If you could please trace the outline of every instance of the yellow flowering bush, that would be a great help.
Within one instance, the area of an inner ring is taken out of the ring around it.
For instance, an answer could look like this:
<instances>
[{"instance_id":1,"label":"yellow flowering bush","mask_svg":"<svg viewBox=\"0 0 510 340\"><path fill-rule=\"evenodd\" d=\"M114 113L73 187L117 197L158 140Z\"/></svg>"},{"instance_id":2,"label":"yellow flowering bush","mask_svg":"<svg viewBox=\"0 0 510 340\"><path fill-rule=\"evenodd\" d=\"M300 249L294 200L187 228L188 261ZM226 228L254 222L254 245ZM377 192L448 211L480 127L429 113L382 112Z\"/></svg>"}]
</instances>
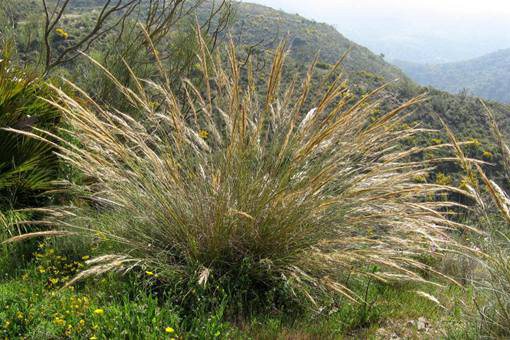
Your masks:
<instances>
[{"instance_id":1,"label":"yellow flowering bush","mask_svg":"<svg viewBox=\"0 0 510 340\"><path fill-rule=\"evenodd\" d=\"M207 139L209 135L209 132L205 130L200 130L198 134L201 137L199 138L206 139Z\"/></svg>"},{"instance_id":2,"label":"yellow flowering bush","mask_svg":"<svg viewBox=\"0 0 510 340\"><path fill-rule=\"evenodd\" d=\"M451 185L452 181L451 177L443 173L437 173L436 176L436 184L440 185L444 185L446 186Z\"/></svg>"},{"instance_id":3,"label":"yellow flowering bush","mask_svg":"<svg viewBox=\"0 0 510 340\"><path fill-rule=\"evenodd\" d=\"M487 160L491 160L494 156L493 155L490 151L486 150L483 153L483 158Z\"/></svg>"},{"instance_id":4,"label":"yellow flowering bush","mask_svg":"<svg viewBox=\"0 0 510 340\"><path fill-rule=\"evenodd\" d=\"M63 39L66 40L69 38L69 33L67 32L62 28L57 28L55 31L56 34Z\"/></svg>"},{"instance_id":5,"label":"yellow flowering bush","mask_svg":"<svg viewBox=\"0 0 510 340\"><path fill-rule=\"evenodd\" d=\"M67 288L55 290L47 286L46 282L36 277L31 276L28 282L18 280L11 283L0 283L0 338L14 339L30 333L35 339L52 338L75 338L80 339L101 338L124 338L126 333L136 338L161 338L165 334L177 338L178 333L179 318L172 308L161 308L157 300L138 291L139 297L133 301L125 301L126 291L116 287L112 290L118 294L102 294L108 290L93 285L90 290L80 291ZM115 283L105 282L104 287L112 288ZM104 306L108 305L108 311Z\"/></svg>"},{"instance_id":6,"label":"yellow flowering bush","mask_svg":"<svg viewBox=\"0 0 510 340\"><path fill-rule=\"evenodd\" d=\"M51 287L58 287L63 285L76 275L77 272L86 267L84 261L90 257L85 256L78 260L71 259L66 256L58 254L48 243L42 242L38 246L37 250L34 254L36 266L36 274L44 277L47 281L47 285Z\"/></svg>"}]
</instances>

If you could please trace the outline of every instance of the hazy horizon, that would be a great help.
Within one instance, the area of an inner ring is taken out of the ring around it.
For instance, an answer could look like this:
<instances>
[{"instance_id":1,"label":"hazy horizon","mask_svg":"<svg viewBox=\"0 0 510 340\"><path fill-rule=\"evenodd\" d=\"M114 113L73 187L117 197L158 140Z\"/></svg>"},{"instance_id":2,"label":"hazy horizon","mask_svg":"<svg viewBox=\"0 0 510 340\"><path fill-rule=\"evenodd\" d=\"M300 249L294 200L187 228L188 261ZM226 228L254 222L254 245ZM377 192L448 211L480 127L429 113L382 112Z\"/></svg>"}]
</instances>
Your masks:
<instances>
[{"instance_id":1,"label":"hazy horizon","mask_svg":"<svg viewBox=\"0 0 510 340\"><path fill-rule=\"evenodd\" d=\"M252 2L299 14L307 18L333 25L343 34L350 39L369 48L375 52L385 54L388 60L398 59L406 61L428 63L450 62L470 59L503 49L510 48L510 1L497 0L475 1L445 0L431 0L424 2L413 0L405 2L394 0L317 0L312 3L304 0L251 0L245 2Z\"/></svg>"}]
</instances>

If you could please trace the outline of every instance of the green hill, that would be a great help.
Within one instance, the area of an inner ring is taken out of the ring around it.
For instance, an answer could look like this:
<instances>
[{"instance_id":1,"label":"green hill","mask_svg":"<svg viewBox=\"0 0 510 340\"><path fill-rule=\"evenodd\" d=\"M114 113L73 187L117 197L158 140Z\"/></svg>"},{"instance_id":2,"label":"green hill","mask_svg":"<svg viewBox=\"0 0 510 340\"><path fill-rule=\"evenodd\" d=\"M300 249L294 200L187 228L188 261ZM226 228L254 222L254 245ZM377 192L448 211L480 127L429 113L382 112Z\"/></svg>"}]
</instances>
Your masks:
<instances>
[{"instance_id":1,"label":"green hill","mask_svg":"<svg viewBox=\"0 0 510 340\"><path fill-rule=\"evenodd\" d=\"M433 120L431 113L435 112L444 117L451 127L463 139L476 138L486 144L491 144L482 106L478 99L464 94L455 95L432 88L420 86L410 79L398 68L385 61L382 57L373 53L368 49L347 39L332 26L256 4L239 3L237 7L237 16L231 32L232 37L239 43L250 45L258 44L261 48L272 48L282 39L289 39L291 46L291 59L298 65L307 65L320 51L321 62L327 65L335 62L346 52L351 49L343 65L352 87L361 94L388 81L399 79L397 83L389 87L385 94L388 98L385 103L393 104L402 102L427 91L431 98L417 108L417 117L423 121L425 126L439 128L437 121ZM492 101L489 106L494 110L504 130L510 133L510 107Z\"/></svg>"},{"instance_id":2,"label":"green hill","mask_svg":"<svg viewBox=\"0 0 510 340\"><path fill-rule=\"evenodd\" d=\"M396 79L405 79L406 77L402 71L386 62L382 57L373 53L368 49L347 39L333 27L329 25L309 20L298 15L293 15L264 6L247 3L240 3L237 7L237 15L232 29L233 37L245 44L257 44L263 41L262 45L267 48L274 47L282 39L287 39L291 45L291 55L300 62L310 63L319 52L322 61L324 63L334 64L350 47L351 51L344 62L345 70L351 74L358 72L371 72L383 77L388 81Z\"/></svg>"},{"instance_id":3,"label":"green hill","mask_svg":"<svg viewBox=\"0 0 510 340\"><path fill-rule=\"evenodd\" d=\"M510 103L510 49L506 49L474 59L462 62L431 65L410 63L396 60L395 64L402 68L409 76L420 84L433 86L449 92L456 93L466 91L470 94L501 102Z\"/></svg>"}]
</instances>

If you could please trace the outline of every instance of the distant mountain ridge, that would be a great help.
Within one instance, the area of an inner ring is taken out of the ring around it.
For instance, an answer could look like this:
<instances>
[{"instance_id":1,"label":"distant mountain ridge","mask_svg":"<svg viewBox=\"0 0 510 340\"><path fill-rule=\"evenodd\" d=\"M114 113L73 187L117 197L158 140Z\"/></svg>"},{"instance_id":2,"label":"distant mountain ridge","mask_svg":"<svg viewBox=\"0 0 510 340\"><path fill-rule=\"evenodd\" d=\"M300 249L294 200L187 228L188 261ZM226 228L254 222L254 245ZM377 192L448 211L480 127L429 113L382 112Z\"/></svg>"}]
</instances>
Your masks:
<instances>
[{"instance_id":1,"label":"distant mountain ridge","mask_svg":"<svg viewBox=\"0 0 510 340\"><path fill-rule=\"evenodd\" d=\"M482 97L488 99L506 103L510 103L510 49L505 49L481 57L466 61L453 63L437 64L418 64L402 61L395 61L394 64L401 68L405 73L415 81L423 85L429 85L453 93L458 93L465 90L468 94Z\"/></svg>"}]
</instances>

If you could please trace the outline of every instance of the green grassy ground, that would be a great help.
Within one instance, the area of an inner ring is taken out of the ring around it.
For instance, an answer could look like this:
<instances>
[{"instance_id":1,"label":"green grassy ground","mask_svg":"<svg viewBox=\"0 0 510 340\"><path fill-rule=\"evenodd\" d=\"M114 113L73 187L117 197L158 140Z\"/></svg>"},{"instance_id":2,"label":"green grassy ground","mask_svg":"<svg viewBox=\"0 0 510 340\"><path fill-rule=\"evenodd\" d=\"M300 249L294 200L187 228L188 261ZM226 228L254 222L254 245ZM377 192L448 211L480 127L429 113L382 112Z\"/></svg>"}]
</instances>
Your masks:
<instances>
[{"instance_id":1,"label":"green grassy ground","mask_svg":"<svg viewBox=\"0 0 510 340\"><path fill-rule=\"evenodd\" d=\"M357 288L368 303L354 305L340 301L336 307L320 312L311 310L299 312L267 308L269 312L243 317L228 315L227 310L231 309L227 300L222 301L212 308L210 303L198 304L191 312L174 303L171 295L168 291L164 294L151 290L150 283L155 274L149 271L125 275L111 274L86 281L65 289L64 284L76 272L85 266L84 262L90 255L72 258L67 256L65 251L56 249L49 243L41 243L35 250L33 259L9 276L4 276L0 282L0 334L1 338L53 339L62 338L85 339L145 339L196 338L200 339L221 338L285 339L348 338L442 338L463 339L476 337L465 312L467 307L459 301L472 301L472 291L452 286L441 288L428 285L406 285L395 287L370 282ZM417 291L429 293L439 300L433 301Z\"/></svg>"}]
</instances>

